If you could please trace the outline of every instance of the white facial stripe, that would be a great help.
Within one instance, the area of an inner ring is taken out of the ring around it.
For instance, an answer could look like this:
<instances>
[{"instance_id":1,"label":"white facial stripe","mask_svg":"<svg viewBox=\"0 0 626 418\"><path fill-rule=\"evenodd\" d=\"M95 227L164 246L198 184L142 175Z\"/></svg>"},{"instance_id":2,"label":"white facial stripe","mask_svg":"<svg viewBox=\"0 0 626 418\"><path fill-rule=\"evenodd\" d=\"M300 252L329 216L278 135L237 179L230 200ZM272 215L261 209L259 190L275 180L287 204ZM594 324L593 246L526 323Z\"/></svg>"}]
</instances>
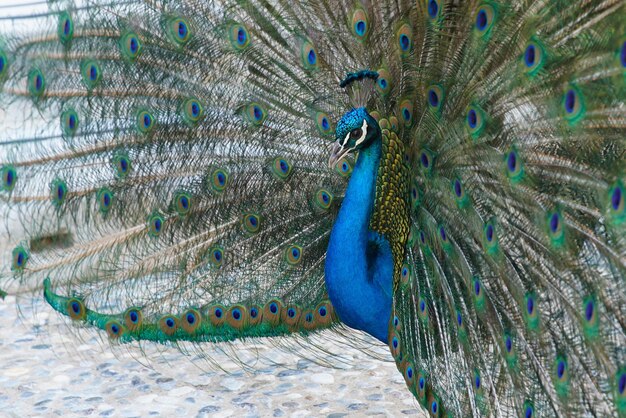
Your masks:
<instances>
[{"instance_id":1,"label":"white facial stripe","mask_svg":"<svg viewBox=\"0 0 626 418\"><path fill-rule=\"evenodd\" d=\"M339 144L343 147L348 143L350 135L350 132L348 132L348 133L345 137L342 143Z\"/></svg>"},{"instance_id":2,"label":"white facial stripe","mask_svg":"<svg viewBox=\"0 0 626 418\"><path fill-rule=\"evenodd\" d=\"M361 128L362 132L362 136L357 140L355 146L357 146L361 144L365 139L367 135L367 131L368 125L366 120L364 118L363 123L363 124Z\"/></svg>"},{"instance_id":3,"label":"white facial stripe","mask_svg":"<svg viewBox=\"0 0 626 418\"><path fill-rule=\"evenodd\" d=\"M368 125L366 120L364 118L363 123L361 129L362 130L362 134L360 138L356 141L355 146L350 149L354 149L360 144L364 141L367 135L367 131ZM350 138L351 132L348 132L343 140L338 144L340 144L342 148L347 145Z\"/></svg>"}]
</instances>

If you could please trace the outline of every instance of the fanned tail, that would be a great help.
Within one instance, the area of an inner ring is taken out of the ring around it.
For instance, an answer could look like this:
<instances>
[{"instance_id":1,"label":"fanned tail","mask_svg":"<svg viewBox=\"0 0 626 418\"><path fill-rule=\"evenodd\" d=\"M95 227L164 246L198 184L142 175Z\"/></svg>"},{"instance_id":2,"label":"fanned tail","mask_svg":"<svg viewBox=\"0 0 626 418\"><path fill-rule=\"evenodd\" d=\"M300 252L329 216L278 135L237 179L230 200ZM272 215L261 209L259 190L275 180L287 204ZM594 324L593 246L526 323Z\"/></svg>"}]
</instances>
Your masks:
<instances>
[{"instance_id":1,"label":"fanned tail","mask_svg":"<svg viewBox=\"0 0 626 418\"><path fill-rule=\"evenodd\" d=\"M406 61L420 70L416 98L405 118L413 133L412 228L401 282L395 295L395 317L390 326L390 347L410 389L434 417L449 413L460 416L568 416L625 414L624 400L626 329L624 280L626 276L626 238L624 202L626 134L626 34L624 1L530 1L508 2L477 1L461 2L419 1L412 19L414 56Z\"/></svg>"},{"instance_id":2,"label":"fanned tail","mask_svg":"<svg viewBox=\"0 0 626 418\"><path fill-rule=\"evenodd\" d=\"M8 221L9 265L4 263L0 274L6 283L15 278L27 290L47 277L45 297L56 310L109 331L114 323L121 339L213 341L296 332L304 335L335 323L324 286L323 263L328 236L351 162L346 159L343 171L327 169L326 158L338 97L319 94L338 79L316 55L315 45L297 18L299 7L275 8L263 2L248 2L243 6L218 2L152 3L128 2L63 8L16 22L37 27L26 35L8 33L2 49L2 96L8 112L21 118L17 132L0 142L2 217ZM224 320L238 310L248 323L239 331L229 325L211 327L215 306L223 306ZM265 319L252 328L252 306L260 313L277 300L279 322ZM131 328L126 320L132 306L147 319L143 328ZM186 333L184 313L196 313L201 332ZM169 315L179 331L162 329L161 315ZM60 294L71 295L72 304L51 292L52 285ZM75 302L84 314L77 317L71 308ZM327 306L328 316L320 316L321 306Z\"/></svg>"}]
</instances>

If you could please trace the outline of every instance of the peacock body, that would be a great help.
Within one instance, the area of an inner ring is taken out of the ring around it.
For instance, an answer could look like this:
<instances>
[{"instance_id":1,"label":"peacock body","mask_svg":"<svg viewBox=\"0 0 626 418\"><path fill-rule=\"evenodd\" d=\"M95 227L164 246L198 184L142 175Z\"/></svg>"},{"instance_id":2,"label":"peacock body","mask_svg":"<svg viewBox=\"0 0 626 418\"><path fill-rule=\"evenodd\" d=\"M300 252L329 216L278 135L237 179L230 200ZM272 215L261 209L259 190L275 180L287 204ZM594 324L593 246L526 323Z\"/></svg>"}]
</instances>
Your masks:
<instances>
[{"instance_id":1,"label":"peacock body","mask_svg":"<svg viewBox=\"0 0 626 418\"><path fill-rule=\"evenodd\" d=\"M0 56L1 99L6 112L17 115L16 129L7 126L0 142L0 208L6 227L2 238L11 244L0 267L1 284L35 290L42 282L45 301L78 324L104 329L114 344L137 341L215 343L265 336L283 337L285 344L319 331L348 332L346 326L364 331L388 345L409 390L432 416L626 416L626 102L626 5L623 0L409 1L326 0L293 2L280 0L128 1L76 3L51 2L49 12L5 20Z\"/></svg>"}]
</instances>

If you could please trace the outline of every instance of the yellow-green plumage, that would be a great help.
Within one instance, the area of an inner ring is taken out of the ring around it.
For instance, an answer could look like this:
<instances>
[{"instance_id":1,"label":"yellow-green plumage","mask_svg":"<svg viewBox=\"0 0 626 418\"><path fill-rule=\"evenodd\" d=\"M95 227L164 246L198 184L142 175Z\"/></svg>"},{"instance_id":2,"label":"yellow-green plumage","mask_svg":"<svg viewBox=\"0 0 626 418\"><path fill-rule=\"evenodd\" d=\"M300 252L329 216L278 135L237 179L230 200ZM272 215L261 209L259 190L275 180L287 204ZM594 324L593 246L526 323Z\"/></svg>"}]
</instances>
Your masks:
<instances>
[{"instance_id":1,"label":"yellow-green plumage","mask_svg":"<svg viewBox=\"0 0 626 418\"><path fill-rule=\"evenodd\" d=\"M379 123L382 129L382 156L376 182L376 195L373 213L370 223L370 229L386 237L390 244L394 261L394 274L393 281L395 290L400 282L400 272L405 254L405 246L408 236L410 223L408 197L408 181L410 169L406 160L406 154L405 146L391 127L388 119L381 119Z\"/></svg>"}]
</instances>

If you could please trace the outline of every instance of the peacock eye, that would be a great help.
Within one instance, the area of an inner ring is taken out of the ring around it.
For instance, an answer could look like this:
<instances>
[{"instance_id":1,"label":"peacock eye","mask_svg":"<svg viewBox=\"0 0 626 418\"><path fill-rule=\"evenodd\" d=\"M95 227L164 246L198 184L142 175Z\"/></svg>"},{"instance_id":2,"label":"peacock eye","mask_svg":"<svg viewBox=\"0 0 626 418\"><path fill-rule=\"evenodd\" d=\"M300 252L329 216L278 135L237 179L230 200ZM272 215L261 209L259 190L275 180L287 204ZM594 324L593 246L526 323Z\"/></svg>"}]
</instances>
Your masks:
<instances>
[{"instance_id":1,"label":"peacock eye","mask_svg":"<svg viewBox=\"0 0 626 418\"><path fill-rule=\"evenodd\" d=\"M357 139L361 137L362 135L362 129L360 128L359 128L352 130L350 133L350 137L354 139Z\"/></svg>"}]
</instances>

